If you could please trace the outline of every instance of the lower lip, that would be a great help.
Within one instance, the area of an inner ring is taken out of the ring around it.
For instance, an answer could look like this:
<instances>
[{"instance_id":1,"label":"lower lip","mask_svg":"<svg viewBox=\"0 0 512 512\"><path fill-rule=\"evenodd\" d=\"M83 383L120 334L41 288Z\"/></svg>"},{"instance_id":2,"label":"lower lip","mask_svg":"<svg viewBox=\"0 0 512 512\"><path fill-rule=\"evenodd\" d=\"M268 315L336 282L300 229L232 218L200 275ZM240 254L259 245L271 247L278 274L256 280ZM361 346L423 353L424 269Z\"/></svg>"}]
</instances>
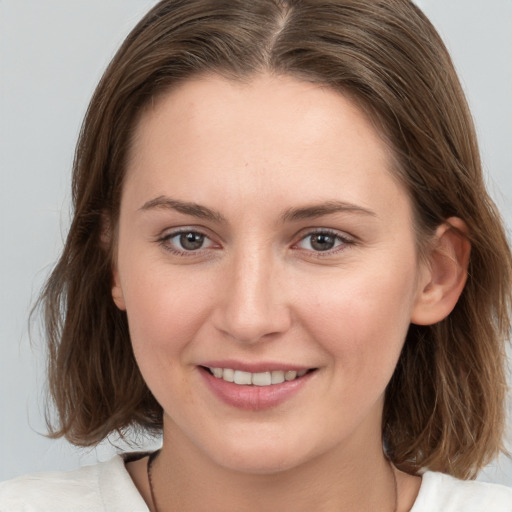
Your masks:
<instances>
[{"instance_id":1,"label":"lower lip","mask_svg":"<svg viewBox=\"0 0 512 512\"><path fill-rule=\"evenodd\" d=\"M294 380L268 386L242 385L228 382L220 378L215 377L208 371L200 367L200 373L211 391L222 401L231 406L241 409L253 411L259 411L276 407L290 399L300 391L310 379L315 372L310 372L299 378Z\"/></svg>"}]
</instances>

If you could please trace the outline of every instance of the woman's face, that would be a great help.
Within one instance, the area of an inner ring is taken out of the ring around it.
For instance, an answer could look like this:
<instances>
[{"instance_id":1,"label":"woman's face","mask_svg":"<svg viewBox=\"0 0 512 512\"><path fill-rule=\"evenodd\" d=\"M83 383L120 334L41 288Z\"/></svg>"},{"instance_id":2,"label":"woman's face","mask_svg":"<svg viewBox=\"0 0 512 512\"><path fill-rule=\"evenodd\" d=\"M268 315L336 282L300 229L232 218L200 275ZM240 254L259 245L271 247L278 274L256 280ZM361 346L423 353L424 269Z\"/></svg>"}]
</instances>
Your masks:
<instances>
[{"instance_id":1,"label":"woman's face","mask_svg":"<svg viewBox=\"0 0 512 512\"><path fill-rule=\"evenodd\" d=\"M262 75L244 84L212 76L187 82L156 102L141 118L131 150L121 204L113 295L118 306L127 311L133 348L143 376L164 411L164 439L224 467L243 471L264 473L293 467L322 455L381 448L381 421L384 392L396 365L424 280L416 252L409 197L390 172L390 154L373 126L351 100L330 89L291 78Z\"/></svg>"}]
</instances>

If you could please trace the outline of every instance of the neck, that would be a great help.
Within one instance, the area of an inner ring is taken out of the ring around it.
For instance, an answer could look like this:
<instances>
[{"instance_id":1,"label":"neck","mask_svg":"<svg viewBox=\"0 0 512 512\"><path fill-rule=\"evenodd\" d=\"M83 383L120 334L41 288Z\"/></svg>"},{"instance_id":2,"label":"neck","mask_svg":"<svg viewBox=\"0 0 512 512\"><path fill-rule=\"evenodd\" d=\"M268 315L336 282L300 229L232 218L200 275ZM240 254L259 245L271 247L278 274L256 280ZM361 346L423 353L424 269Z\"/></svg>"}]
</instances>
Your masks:
<instances>
[{"instance_id":1,"label":"neck","mask_svg":"<svg viewBox=\"0 0 512 512\"><path fill-rule=\"evenodd\" d=\"M395 482L393 472L382 451L382 445L379 439L366 443L363 450L354 448L348 443L330 450L326 453L290 469L259 474L236 471L216 464L182 439L174 439L166 438L161 452L154 462L152 470L154 491L159 512L204 510L205 506L212 512L231 510L243 511L266 510L323 511L337 511L388 510L392 512L395 506Z\"/></svg>"}]
</instances>

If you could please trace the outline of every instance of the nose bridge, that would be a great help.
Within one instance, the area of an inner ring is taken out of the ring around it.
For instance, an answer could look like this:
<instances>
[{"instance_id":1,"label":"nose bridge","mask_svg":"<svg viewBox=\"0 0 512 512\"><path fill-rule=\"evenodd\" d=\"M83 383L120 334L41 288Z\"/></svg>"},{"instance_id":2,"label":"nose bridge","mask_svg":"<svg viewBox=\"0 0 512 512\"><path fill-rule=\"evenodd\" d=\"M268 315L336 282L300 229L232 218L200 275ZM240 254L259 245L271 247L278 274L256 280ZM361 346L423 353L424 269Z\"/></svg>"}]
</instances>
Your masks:
<instances>
[{"instance_id":1,"label":"nose bridge","mask_svg":"<svg viewBox=\"0 0 512 512\"><path fill-rule=\"evenodd\" d=\"M282 332L288 328L290 321L289 312L286 306L279 276L279 264L268 247L261 247L256 250L253 246L252 250L241 251L234 255L230 267L225 290L225 297L222 308L220 329L239 341L248 343L255 342L269 335Z\"/></svg>"}]
</instances>

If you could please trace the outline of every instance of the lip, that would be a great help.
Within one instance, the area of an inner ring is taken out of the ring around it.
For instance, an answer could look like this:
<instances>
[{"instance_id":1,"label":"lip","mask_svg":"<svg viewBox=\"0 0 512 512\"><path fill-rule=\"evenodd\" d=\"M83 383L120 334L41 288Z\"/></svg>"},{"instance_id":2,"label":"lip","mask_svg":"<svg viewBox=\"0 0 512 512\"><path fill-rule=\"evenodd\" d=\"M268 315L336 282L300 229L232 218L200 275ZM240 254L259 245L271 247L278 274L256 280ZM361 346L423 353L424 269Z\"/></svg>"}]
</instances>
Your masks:
<instances>
[{"instance_id":1,"label":"lip","mask_svg":"<svg viewBox=\"0 0 512 512\"><path fill-rule=\"evenodd\" d=\"M295 371L310 370L312 367L279 362L272 361L266 362L246 362L231 360L216 360L212 361L201 362L198 366L214 368L226 368L253 373L284 370L285 371L290 370Z\"/></svg>"},{"instance_id":2,"label":"lip","mask_svg":"<svg viewBox=\"0 0 512 512\"><path fill-rule=\"evenodd\" d=\"M268 386L242 385L228 382L214 376L202 366L198 366L198 370L206 385L217 398L227 405L240 409L250 411L260 411L274 408L291 399L303 389L317 371L309 372L303 376L294 380ZM305 369L304 367L281 365L273 367L268 365L252 364L248 365L230 364L216 362L211 367L231 368L256 373L260 371L268 371L284 369L297 370Z\"/></svg>"}]
</instances>

